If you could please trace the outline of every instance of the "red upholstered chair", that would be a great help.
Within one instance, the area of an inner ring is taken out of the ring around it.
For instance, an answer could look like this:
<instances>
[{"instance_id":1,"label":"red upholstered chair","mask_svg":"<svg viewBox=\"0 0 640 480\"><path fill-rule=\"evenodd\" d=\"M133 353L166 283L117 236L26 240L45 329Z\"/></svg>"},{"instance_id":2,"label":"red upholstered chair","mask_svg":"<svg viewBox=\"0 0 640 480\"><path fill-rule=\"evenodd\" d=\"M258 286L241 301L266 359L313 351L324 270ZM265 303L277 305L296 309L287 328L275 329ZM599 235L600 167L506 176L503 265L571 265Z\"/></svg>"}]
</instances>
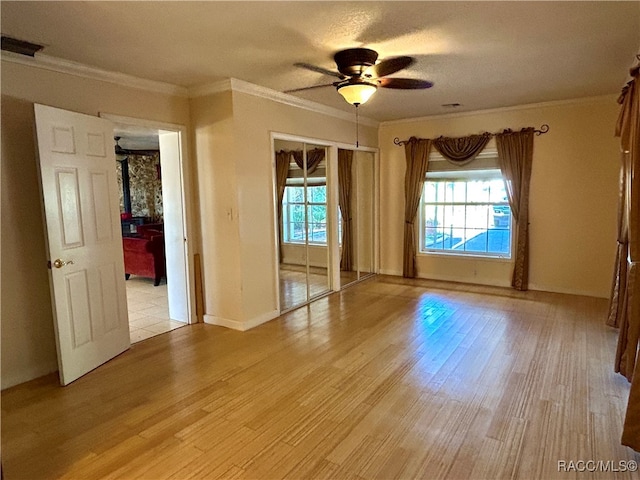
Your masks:
<instances>
[{"instance_id":1,"label":"red upholstered chair","mask_svg":"<svg viewBox=\"0 0 640 480\"><path fill-rule=\"evenodd\" d=\"M123 237L123 244L125 271L125 278L129 279L131 274L155 279L153 285L158 286L162 278L166 276L166 265L164 243L164 238L161 223L159 229L149 228L151 225L138 226L138 237Z\"/></svg>"}]
</instances>

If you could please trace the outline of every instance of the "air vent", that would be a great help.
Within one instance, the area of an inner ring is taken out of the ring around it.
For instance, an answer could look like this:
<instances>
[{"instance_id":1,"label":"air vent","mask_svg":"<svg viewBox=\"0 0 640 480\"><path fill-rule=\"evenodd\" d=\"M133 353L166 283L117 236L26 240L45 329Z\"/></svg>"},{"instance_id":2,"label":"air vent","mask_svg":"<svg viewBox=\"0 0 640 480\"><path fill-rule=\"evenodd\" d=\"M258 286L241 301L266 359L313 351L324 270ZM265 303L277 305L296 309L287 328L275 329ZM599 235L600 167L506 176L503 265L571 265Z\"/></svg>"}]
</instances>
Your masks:
<instances>
[{"instance_id":1,"label":"air vent","mask_svg":"<svg viewBox=\"0 0 640 480\"><path fill-rule=\"evenodd\" d=\"M23 55L34 57L35 53L45 48L41 45L40 45L2 35L1 40L1 50L7 51Z\"/></svg>"}]
</instances>

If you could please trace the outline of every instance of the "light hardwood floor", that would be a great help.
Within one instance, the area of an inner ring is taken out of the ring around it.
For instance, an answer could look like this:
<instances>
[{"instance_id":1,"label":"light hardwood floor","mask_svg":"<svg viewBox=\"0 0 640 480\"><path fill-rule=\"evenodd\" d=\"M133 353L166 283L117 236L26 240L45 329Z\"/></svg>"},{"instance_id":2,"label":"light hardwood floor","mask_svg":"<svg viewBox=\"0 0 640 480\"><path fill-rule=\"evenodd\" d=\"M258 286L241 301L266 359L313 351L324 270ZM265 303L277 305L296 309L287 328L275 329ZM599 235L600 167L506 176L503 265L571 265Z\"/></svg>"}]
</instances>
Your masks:
<instances>
[{"instance_id":1,"label":"light hardwood floor","mask_svg":"<svg viewBox=\"0 0 640 480\"><path fill-rule=\"evenodd\" d=\"M161 479L244 478L267 479L285 478L381 479L402 478L639 479L638 472L558 472L558 462L606 461L640 461L640 456L618 442L629 388L625 379L611 371L617 333L604 325L607 300L565 295L375 277L244 333L202 324L186 327L137 343L129 351L65 388L59 387L54 375L2 392L2 457L5 479L84 478Z\"/></svg>"}]
</instances>

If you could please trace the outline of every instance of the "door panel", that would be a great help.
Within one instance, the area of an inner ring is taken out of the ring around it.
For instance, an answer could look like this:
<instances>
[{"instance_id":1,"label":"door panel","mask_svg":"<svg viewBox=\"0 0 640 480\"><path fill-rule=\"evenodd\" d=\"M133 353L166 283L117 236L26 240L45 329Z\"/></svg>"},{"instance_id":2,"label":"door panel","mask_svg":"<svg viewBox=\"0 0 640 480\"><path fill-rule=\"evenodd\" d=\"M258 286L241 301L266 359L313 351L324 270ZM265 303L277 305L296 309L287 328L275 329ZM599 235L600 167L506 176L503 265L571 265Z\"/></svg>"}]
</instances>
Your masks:
<instances>
[{"instance_id":1,"label":"door panel","mask_svg":"<svg viewBox=\"0 0 640 480\"><path fill-rule=\"evenodd\" d=\"M357 247L358 253L357 257L358 275L358 279L368 276L374 272L374 189L375 185L374 168L375 165L373 153L358 151L355 154L356 177L357 175L356 192L358 209L357 224Z\"/></svg>"},{"instance_id":2,"label":"door panel","mask_svg":"<svg viewBox=\"0 0 640 480\"><path fill-rule=\"evenodd\" d=\"M113 239L111 211L109 207L109 196L108 173L103 170L98 172L91 172L91 179L92 193L91 197L93 210L93 222L96 233L96 241L101 242L107 242Z\"/></svg>"},{"instance_id":3,"label":"door panel","mask_svg":"<svg viewBox=\"0 0 640 480\"><path fill-rule=\"evenodd\" d=\"M329 258L328 239L327 178L328 152L326 147L319 145L305 144L304 168L305 180L305 202L307 206L307 213L306 217L307 225L306 245L307 253L307 285L308 301L329 291ZM318 157L323 159L318 161Z\"/></svg>"},{"instance_id":4,"label":"door panel","mask_svg":"<svg viewBox=\"0 0 640 480\"><path fill-rule=\"evenodd\" d=\"M127 349L130 345L118 200L114 150L108 146L113 134L112 124L106 120L35 104L36 127L48 249L51 266L50 275L60 378L63 385L67 384Z\"/></svg>"},{"instance_id":5,"label":"door panel","mask_svg":"<svg viewBox=\"0 0 640 480\"><path fill-rule=\"evenodd\" d=\"M80 207L78 177L76 169L56 169L56 174L58 199L58 216L61 225L62 241L63 248L73 248L82 246L83 241L82 236L82 224Z\"/></svg>"},{"instance_id":6,"label":"door panel","mask_svg":"<svg viewBox=\"0 0 640 480\"><path fill-rule=\"evenodd\" d=\"M86 269L65 275L66 296L68 300L68 315L72 337L72 347L76 349L91 341L92 337L91 333L92 327L91 322L92 318L91 311L91 307L89 303L89 289Z\"/></svg>"},{"instance_id":7,"label":"door panel","mask_svg":"<svg viewBox=\"0 0 640 480\"><path fill-rule=\"evenodd\" d=\"M276 140L274 144L276 151L276 178L277 176L277 164L281 162L283 186L276 185L276 199L279 187L284 189L282 204L278 206L279 226L279 276L280 306L281 312L307 303L315 297L325 294L330 288L328 234L327 180L328 150L326 146L307 144L303 142Z\"/></svg>"},{"instance_id":8,"label":"door panel","mask_svg":"<svg viewBox=\"0 0 640 480\"><path fill-rule=\"evenodd\" d=\"M344 188L348 188L350 193L349 197L350 205L346 208L350 212L351 222L351 237L352 259L351 268L342 268L340 278L341 286L345 286L370 275L374 273L374 244L375 222L374 202L375 188L375 157L372 152L358 151L353 151L351 168L345 167L351 174L350 182L345 182Z\"/></svg>"}]
</instances>

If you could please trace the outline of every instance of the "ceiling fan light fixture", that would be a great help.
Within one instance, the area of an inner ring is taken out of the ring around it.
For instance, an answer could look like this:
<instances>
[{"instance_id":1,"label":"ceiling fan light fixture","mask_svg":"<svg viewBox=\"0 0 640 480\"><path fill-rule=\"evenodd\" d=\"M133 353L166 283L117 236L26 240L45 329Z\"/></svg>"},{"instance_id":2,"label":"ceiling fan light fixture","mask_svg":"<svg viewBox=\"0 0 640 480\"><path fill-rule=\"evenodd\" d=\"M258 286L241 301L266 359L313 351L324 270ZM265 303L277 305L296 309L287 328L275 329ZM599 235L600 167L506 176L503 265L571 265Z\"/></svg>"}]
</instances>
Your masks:
<instances>
[{"instance_id":1,"label":"ceiling fan light fixture","mask_svg":"<svg viewBox=\"0 0 640 480\"><path fill-rule=\"evenodd\" d=\"M377 90L377 86L372 83L362 81L358 82L354 82L337 86L337 90L348 103L357 106L366 103L369 99Z\"/></svg>"}]
</instances>

